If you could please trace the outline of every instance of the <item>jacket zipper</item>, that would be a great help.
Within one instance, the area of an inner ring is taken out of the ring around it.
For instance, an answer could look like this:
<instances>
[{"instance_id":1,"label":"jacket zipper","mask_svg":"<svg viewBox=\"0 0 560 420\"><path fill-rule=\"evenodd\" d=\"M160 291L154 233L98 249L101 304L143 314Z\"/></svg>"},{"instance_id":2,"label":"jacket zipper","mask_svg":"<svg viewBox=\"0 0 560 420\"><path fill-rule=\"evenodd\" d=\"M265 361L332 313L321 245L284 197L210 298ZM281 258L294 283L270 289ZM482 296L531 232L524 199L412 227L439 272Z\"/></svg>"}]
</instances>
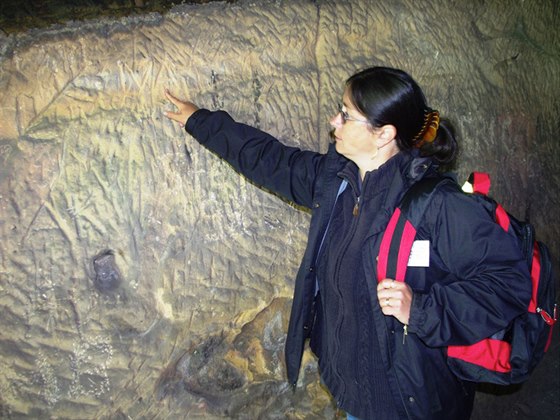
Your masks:
<instances>
[{"instance_id":1,"label":"jacket zipper","mask_svg":"<svg viewBox=\"0 0 560 420\"><path fill-rule=\"evenodd\" d=\"M355 204L353 210L353 216L357 217L359 214L359 210L360 196L357 196L355 202Z\"/></svg>"},{"instance_id":2,"label":"jacket zipper","mask_svg":"<svg viewBox=\"0 0 560 420\"><path fill-rule=\"evenodd\" d=\"M358 225L358 221L357 217L359 214L359 210L360 196L356 194L356 193L352 187L354 196L356 197L354 207L352 211L353 216L357 218L352 222L351 228L345 238L345 244L342 251L339 254L339 256L335 264L335 277L338 277L340 270L341 259L344 258L344 254L347 252L349 244L352 238L356 231ZM341 400L345 399L346 391L346 387L344 383L341 392L342 396ZM338 357L340 350L340 343L337 344L335 351L335 357ZM335 369L335 375L339 377L341 376L337 369ZM342 291L337 290L338 294L340 295Z\"/></svg>"}]
</instances>

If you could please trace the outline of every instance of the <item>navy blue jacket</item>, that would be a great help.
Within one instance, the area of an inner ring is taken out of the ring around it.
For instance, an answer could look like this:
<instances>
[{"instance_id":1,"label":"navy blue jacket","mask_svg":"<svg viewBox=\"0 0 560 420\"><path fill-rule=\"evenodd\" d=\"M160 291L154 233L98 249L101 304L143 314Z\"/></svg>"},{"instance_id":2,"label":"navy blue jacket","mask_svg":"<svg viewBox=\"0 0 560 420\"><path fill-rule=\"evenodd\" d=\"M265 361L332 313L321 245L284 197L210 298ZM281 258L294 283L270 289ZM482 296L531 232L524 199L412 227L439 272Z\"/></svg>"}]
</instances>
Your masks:
<instances>
[{"instance_id":1,"label":"navy blue jacket","mask_svg":"<svg viewBox=\"0 0 560 420\"><path fill-rule=\"evenodd\" d=\"M489 219L486 212L453 185L447 185L439 190L430 204L423 225L418 228L417 239L430 240L430 267L409 267L406 279L414 293L406 340L403 344L403 326L395 318L383 315L377 301L376 284L376 259L382 235L393 211L406 190L416 181L435 172L431 160L409 153L407 164L387 187L384 209L377 214L363 245L365 271L372 279L368 286L376 330L389 383L399 417L405 419L462 419L470 415L474 393L474 384L464 382L455 377L446 364L445 346L474 343L505 327L516 316L526 310L530 297L527 268L517 247L495 222ZM254 182L297 204L311 209L312 214L307 247L296 280L285 353L288 381L296 386L305 340L310 337L314 319L313 309L316 283L314 262L341 184L340 172L350 162L335 151L333 145L323 154L286 146L262 131L236 122L223 111L198 110L187 121L186 130L202 144L230 163L235 169Z\"/></svg>"}]
</instances>

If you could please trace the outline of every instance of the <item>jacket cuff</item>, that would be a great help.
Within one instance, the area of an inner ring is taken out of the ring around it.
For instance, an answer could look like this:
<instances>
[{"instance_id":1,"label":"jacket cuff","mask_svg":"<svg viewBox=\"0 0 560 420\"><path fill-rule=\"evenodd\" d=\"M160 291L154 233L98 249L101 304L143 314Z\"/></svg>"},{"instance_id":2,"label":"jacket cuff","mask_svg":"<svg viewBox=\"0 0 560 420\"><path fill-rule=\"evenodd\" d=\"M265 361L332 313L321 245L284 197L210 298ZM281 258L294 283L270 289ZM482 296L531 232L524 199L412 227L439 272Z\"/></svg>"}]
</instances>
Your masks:
<instances>
[{"instance_id":1,"label":"jacket cuff","mask_svg":"<svg viewBox=\"0 0 560 420\"><path fill-rule=\"evenodd\" d=\"M197 110L188 118L188 119L185 125L185 129L187 133L193 136L195 136L193 134L199 121L210 114L212 112L208 110L202 108Z\"/></svg>"},{"instance_id":2,"label":"jacket cuff","mask_svg":"<svg viewBox=\"0 0 560 420\"><path fill-rule=\"evenodd\" d=\"M424 303L427 297L427 294L413 293L410 312L408 325L407 330L410 333L417 333L417 332L425 322L426 318L426 313L423 309Z\"/></svg>"}]
</instances>

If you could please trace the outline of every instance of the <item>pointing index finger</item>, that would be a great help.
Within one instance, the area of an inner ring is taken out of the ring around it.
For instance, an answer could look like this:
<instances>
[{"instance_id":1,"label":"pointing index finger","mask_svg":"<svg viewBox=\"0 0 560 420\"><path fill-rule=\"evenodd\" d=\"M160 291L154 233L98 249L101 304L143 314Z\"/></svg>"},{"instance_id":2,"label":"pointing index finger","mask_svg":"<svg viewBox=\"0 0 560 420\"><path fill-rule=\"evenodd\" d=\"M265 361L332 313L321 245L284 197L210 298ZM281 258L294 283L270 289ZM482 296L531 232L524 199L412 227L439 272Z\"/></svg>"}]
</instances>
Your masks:
<instances>
[{"instance_id":1,"label":"pointing index finger","mask_svg":"<svg viewBox=\"0 0 560 420\"><path fill-rule=\"evenodd\" d=\"M165 94L166 96L173 104L178 105L178 104L180 101L174 96L173 96L169 90L170 89L165 89Z\"/></svg>"}]
</instances>

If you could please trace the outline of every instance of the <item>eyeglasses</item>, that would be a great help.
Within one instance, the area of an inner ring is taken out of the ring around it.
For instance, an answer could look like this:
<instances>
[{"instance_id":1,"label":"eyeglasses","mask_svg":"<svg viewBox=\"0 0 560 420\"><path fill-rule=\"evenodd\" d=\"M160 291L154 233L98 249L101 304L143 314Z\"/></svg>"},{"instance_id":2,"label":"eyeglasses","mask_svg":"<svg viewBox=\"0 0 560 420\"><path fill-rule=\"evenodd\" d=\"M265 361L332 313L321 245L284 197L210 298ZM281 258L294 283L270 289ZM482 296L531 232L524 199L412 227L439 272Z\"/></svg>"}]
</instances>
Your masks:
<instances>
[{"instance_id":1,"label":"eyeglasses","mask_svg":"<svg viewBox=\"0 0 560 420\"><path fill-rule=\"evenodd\" d=\"M341 115L343 124L344 124L349 121L353 121L363 123L369 123L369 121L368 120L358 119L350 116L347 111L343 110L343 105L339 103L338 106L338 114L340 114Z\"/></svg>"}]
</instances>

